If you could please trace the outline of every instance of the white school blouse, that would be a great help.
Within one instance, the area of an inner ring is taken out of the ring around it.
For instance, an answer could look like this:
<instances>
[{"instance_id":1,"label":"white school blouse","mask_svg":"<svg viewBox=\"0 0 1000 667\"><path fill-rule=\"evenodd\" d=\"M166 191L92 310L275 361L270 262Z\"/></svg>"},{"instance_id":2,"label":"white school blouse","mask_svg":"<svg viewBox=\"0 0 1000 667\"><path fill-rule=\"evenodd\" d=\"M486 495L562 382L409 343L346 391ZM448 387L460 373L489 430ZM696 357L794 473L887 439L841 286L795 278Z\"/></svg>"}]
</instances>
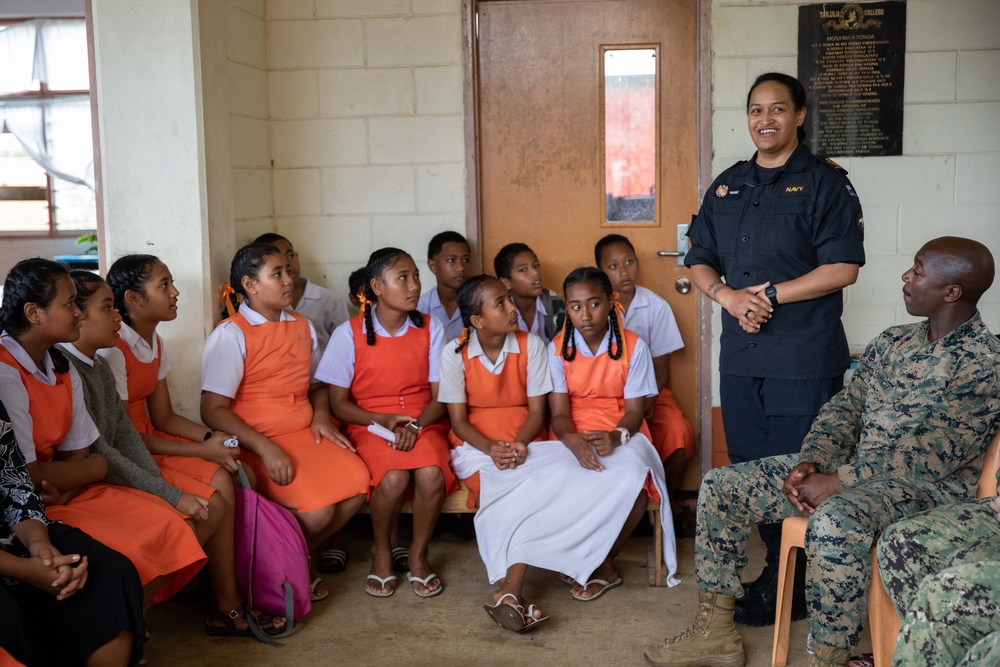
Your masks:
<instances>
[{"instance_id":1,"label":"white school blouse","mask_svg":"<svg viewBox=\"0 0 1000 667\"><path fill-rule=\"evenodd\" d=\"M464 354L456 353L459 341L453 340L446 344L441 356L441 367L438 394L438 400L442 403L467 403ZM552 383L548 368L545 343L537 336L529 333L527 337L527 396L531 397L545 395L552 391ZM497 375L501 373L510 354L520 354L516 334L512 332L507 334L502 348L494 364L485 354L475 331L472 331L468 345L468 354L470 363L481 363L490 374Z\"/></svg>"},{"instance_id":2,"label":"white school blouse","mask_svg":"<svg viewBox=\"0 0 1000 667\"><path fill-rule=\"evenodd\" d=\"M630 350L631 360L624 389L624 399L651 397L658 394L649 346L640 338L636 340L635 350ZM554 393L568 393L564 363L573 363L565 362L553 342L548 345L549 366ZM576 345L576 354L591 358L607 353L610 337L610 330L606 333L596 354L592 353L579 331L574 328L574 334Z\"/></svg>"}]
</instances>

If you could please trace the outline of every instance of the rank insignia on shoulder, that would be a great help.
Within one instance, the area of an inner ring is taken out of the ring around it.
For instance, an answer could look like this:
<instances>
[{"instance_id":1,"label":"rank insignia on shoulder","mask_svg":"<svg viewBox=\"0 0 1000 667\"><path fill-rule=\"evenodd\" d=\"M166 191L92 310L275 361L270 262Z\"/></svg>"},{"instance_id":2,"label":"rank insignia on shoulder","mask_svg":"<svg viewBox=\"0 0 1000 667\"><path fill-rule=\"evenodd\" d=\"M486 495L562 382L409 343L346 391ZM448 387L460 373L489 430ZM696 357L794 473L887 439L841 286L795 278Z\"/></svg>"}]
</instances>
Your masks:
<instances>
[{"instance_id":1,"label":"rank insignia on shoulder","mask_svg":"<svg viewBox=\"0 0 1000 667\"><path fill-rule=\"evenodd\" d=\"M724 184L720 184L715 191L715 196L721 198L727 196L729 192L729 187Z\"/></svg>"},{"instance_id":2,"label":"rank insignia on shoulder","mask_svg":"<svg viewBox=\"0 0 1000 667\"><path fill-rule=\"evenodd\" d=\"M826 156L817 156L817 160L818 159L836 170L844 174L849 173L843 167L836 162L830 158Z\"/></svg>"}]
</instances>

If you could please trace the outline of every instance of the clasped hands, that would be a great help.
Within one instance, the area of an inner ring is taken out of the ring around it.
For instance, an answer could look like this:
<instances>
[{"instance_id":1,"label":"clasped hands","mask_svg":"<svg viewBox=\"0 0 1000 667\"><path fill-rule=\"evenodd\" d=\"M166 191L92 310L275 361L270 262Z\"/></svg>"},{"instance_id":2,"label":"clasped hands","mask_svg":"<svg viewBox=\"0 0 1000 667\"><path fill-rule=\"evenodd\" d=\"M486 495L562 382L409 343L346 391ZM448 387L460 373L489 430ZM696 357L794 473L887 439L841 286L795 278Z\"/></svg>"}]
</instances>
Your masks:
<instances>
[{"instance_id":1,"label":"clasped hands","mask_svg":"<svg viewBox=\"0 0 1000 667\"><path fill-rule=\"evenodd\" d=\"M763 291L772 283L766 282L762 284L750 286L740 289L730 289L721 291L716 297L717 301L738 321L742 329L749 333L756 333L760 331L761 326L771 318L773 313L773 308L768 298L764 296Z\"/></svg>"},{"instance_id":2,"label":"clasped hands","mask_svg":"<svg viewBox=\"0 0 1000 667\"><path fill-rule=\"evenodd\" d=\"M528 450L527 446L523 443L519 442L512 442L508 443L501 440L491 441L489 454L497 468L501 470L506 470L513 469L524 463Z\"/></svg>"},{"instance_id":3,"label":"clasped hands","mask_svg":"<svg viewBox=\"0 0 1000 667\"><path fill-rule=\"evenodd\" d=\"M602 471L605 467L599 462L597 457L609 456L620 443L620 436L616 433L609 431L588 430L581 433L569 433L564 435L562 442L576 457L581 466L589 470Z\"/></svg>"},{"instance_id":4,"label":"clasped hands","mask_svg":"<svg viewBox=\"0 0 1000 667\"><path fill-rule=\"evenodd\" d=\"M795 466L785 480L782 487L782 492L795 507L801 511L811 514L819 504L828 498L841 492L844 488L836 472L827 474L819 473L815 465L808 462L802 462Z\"/></svg>"}]
</instances>

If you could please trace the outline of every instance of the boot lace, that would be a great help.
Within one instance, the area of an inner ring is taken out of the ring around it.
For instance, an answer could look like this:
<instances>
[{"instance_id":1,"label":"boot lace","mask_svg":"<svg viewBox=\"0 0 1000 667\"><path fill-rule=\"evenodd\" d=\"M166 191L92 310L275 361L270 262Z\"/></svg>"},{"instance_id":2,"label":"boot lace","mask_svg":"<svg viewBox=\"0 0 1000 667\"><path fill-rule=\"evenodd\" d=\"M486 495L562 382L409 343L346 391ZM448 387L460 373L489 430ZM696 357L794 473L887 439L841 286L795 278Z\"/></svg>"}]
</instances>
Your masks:
<instances>
[{"instance_id":1,"label":"boot lace","mask_svg":"<svg viewBox=\"0 0 1000 667\"><path fill-rule=\"evenodd\" d=\"M709 616L713 608L711 604L701 603L695 618L695 622L682 633L674 637L665 640L665 644L668 645L689 641L697 636L704 638L708 638L710 633L705 629L707 625Z\"/></svg>"}]
</instances>

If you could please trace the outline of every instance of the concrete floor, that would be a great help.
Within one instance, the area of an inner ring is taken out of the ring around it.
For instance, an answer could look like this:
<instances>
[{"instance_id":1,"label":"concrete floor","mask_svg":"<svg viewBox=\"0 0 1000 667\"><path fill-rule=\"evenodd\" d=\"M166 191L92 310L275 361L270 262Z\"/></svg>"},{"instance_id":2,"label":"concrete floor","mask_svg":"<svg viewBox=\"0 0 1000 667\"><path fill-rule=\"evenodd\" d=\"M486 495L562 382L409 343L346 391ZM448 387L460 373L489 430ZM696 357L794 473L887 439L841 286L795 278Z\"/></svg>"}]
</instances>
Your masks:
<instances>
[{"instance_id":1,"label":"concrete floor","mask_svg":"<svg viewBox=\"0 0 1000 667\"><path fill-rule=\"evenodd\" d=\"M445 584L445 592L436 598L420 599L409 591L403 575L395 596L380 600L364 594L364 581L370 565L364 523L349 526L351 560L346 572L323 576L332 594L299 623L283 648L270 647L251 639L212 638L203 631L206 611L196 604L168 603L156 606L147 615L153 635L146 652L150 667L175 667L267 665L305 667L314 665L375 666L462 666L535 664L545 666L645 666L642 654L647 644L681 632L693 622L697 596L693 567L694 539L678 540L680 586L668 589L648 587L647 553L653 539L632 537L616 562L625 585L592 602L582 603L571 599L568 588L549 571L531 570L525 591L550 619L530 633L520 635L503 630L491 622L482 607L492 594L475 543L445 533L432 541L431 560ZM748 656L748 667L769 666L774 628L740 628ZM791 666L810 664L805 649L807 622L792 623L792 650L787 664ZM754 579L763 565L763 548L758 538L751 539L750 562L743 579ZM857 652L871 650L867 631Z\"/></svg>"}]
</instances>

